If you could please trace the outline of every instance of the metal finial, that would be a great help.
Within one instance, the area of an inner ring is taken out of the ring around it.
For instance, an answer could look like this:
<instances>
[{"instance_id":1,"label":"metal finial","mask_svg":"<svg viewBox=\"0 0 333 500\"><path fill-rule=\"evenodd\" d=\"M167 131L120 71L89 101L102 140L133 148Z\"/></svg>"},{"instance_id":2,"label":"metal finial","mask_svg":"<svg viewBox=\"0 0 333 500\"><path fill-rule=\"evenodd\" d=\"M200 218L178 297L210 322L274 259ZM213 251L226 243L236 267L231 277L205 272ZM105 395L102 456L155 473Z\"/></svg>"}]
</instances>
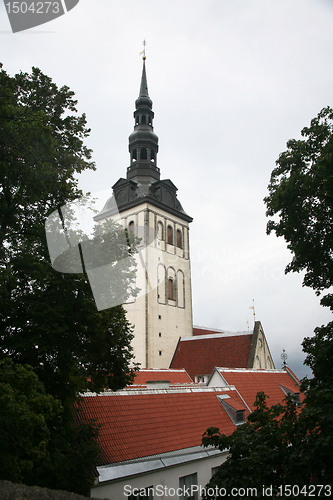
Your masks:
<instances>
[{"instance_id":1,"label":"metal finial","mask_svg":"<svg viewBox=\"0 0 333 500\"><path fill-rule=\"evenodd\" d=\"M146 40L144 39L142 43L143 43L144 49L140 54L140 55L143 54L143 57L142 57L144 61L146 59L145 48L147 44Z\"/></svg>"}]
</instances>

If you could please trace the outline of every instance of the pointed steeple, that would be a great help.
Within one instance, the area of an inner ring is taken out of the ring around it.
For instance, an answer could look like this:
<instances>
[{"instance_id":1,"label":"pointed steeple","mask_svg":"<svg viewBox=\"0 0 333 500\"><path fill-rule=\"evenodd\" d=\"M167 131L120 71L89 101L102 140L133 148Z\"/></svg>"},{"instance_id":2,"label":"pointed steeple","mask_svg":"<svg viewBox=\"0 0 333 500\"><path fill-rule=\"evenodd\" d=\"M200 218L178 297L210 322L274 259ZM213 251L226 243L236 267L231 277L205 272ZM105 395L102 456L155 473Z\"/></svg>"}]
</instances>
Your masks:
<instances>
[{"instance_id":1,"label":"pointed steeple","mask_svg":"<svg viewBox=\"0 0 333 500\"><path fill-rule=\"evenodd\" d=\"M157 166L158 138L153 129L154 112L152 110L152 101L148 94L148 90L145 61L146 59L144 54L139 96L135 102L134 121L135 119L134 130L129 138L130 165L127 169L127 179L121 178L112 186L113 196L108 200L100 213L93 218L96 222L112 216L118 209L120 213L138 206L145 202L154 206L187 222L191 222L192 218L185 212L177 197L177 188L170 179L160 180L160 171Z\"/></svg>"},{"instance_id":2,"label":"pointed steeple","mask_svg":"<svg viewBox=\"0 0 333 500\"><path fill-rule=\"evenodd\" d=\"M147 81L145 63L146 58L144 55L143 60L143 68L142 73L140 90L139 97L149 97Z\"/></svg>"},{"instance_id":3,"label":"pointed steeple","mask_svg":"<svg viewBox=\"0 0 333 500\"><path fill-rule=\"evenodd\" d=\"M145 62L146 58L144 55L142 73L139 96L135 102L134 120L135 118L134 130L129 138L130 165L127 170L127 179L138 181L142 183L146 183L153 182L160 179L160 173L157 167L158 137L154 132L153 125L154 113L152 110L152 101L149 97Z\"/></svg>"}]
</instances>

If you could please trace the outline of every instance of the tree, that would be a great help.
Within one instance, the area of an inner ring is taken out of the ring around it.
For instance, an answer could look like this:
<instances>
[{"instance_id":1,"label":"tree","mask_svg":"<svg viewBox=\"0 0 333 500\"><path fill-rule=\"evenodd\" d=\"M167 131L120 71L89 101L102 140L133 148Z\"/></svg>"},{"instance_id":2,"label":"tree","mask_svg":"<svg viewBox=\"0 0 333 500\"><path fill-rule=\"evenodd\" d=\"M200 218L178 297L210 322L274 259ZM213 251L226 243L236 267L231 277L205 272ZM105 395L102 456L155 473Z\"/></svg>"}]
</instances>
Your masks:
<instances>
[{"instance_id":1,"label":"tree","mask_svg":"<svg viewBox=\"0 0 333 500\"><path fill-rule=\"evenodd\" d=\"M313 288L317 295L329 290L333 283L333 109L327 106L300 132L304 139L298 140L293 139L287 142L287 150L281 154L276 162L277 166L272 172L269 188L269 196L265 198L268 217L279 217L267 223L267 233L275 231L276 235L284 237L293 256L291 262L286 268L286 272L294 272L305 271L303 285ZM333 333L333 322L315 329L314 336L305 338L302 344L303 350L307 355L304 363L312 369L314 377L309 381L306 377L302 382L302 389L307 395L306 404L301 415L301 420L312 444L307 452L312 459L312 469L318 481L325 477L325 481L333 482L333 458L332 449L333 443L332 422L333 408L333 351L332 347ZM321 305L329 307L333 312L333 293L326 293L321 299Z\"/></svg>"},{"instance_id":2,"label":"tree","mask_svg":"<svg viewBox=\"0 0 333 500\"><path fill-rule=\"evenodd\" d=\"M0 478L9 480L14 482L29 481L34 474L34 469L42 464L47 456L47 447L50 437L50 432L48 426L49 422L60 416L62 412L61 404L51 396L46 394L43 386L33 371L31 367L14 364L10 359L0 361L0 425L1 429L0 438L1 453L0 458Z\"/></svg>"},{"instance_id":3,"label":"tree","mask_svg":"<svg viewBox=\"0 0 333 500\"><path fill-rule=\"evenodd\" d=\"M94 169L90 151L84 145L83 140L88 134L85 115L78 116L73 92L66 86L59 88L37 68L33 68L31 75L23 72L11 77L2 69L0 73L0 359L10 359L16 363L31 366L48 394L59 400L62 406L61 418L52 422L47 448L48 455L34 476L39 485L65 489L87 494L93 478L92 472L96 457L97 426L83 424L79 419L78 400L80 393L88 388L99 392L105 388L118 389L129 383L134 377L134 369L130 367L133 355L131 343L133 335L122 305L98 312L86 272L82 270L76 274L58 272L51 266L45 234L45 221L50 214L82 196L76 176L85 169ZM134 270L132 256L136 250L135 242L114 223L105 233L97 227L93 240L85 244L102 245L111 263L126 251L129 256L128 267L122 265L119 280L125 290L133 289ZM97 266L100 254L105 252L97 251ZM66 255L71 257L72 247Z\"/></svg>"},{"instance_id":4,"label":"tree","mask_svg":"<svg viewBox=\"0 0 333 500\"><path fill-rule=\"evenodd\" d=\"M296 408L295 403L289 399L284 406L267 407L264 395L259 393L256 402L257 409L248 417L248 423L240 427L230 436L224 436L216 429L208 429L203 438L203 444L229 450L231 454L208 485L227 488L250 486L256 487L259 495L263 496L262 485L272 485L272 495L290 497L309 496L331 496L333 480L333 321L327 325L316 328L314 337L306 337L301 344L306 355L305 364L312 369L314 378L302 380L301 389L306 395L304 406ZM284 237L292 254L292 260L285 269L285 273L305 271L303 285L313 288L318 296L333 285L333 109L326 107L300 133L304 139L288 141L286 151L280 154L268 185L269 195L265 199L268 217L274 217L267 223L267 234L275 230L276 235ZM321 298L321 304L333 310L333 295L328 293ZM304 490L279 491L279 485L306 485ZM319 485L317 489L308 490L309 485L314 486ZM320 493L320 485L327 485Z\"/></svg>"},{"instance_id":5,"label":"tree","mask_svg":"<svg viewBox=\"0 0 333 500\"><path fill-rule=\"evenodd\" d=\"M304 454L300 452L300 448L305 446L304 434L302 428L298 426L297 405L293 397L287 396L285 405L276 405L269 407L266 402L267 396L262 392L258 392L255 403L256 408L248 417L248 422L240 426L229 436L221 434L217 428L210 428L205 432L202 442L204 446L214 446L222 451L228 449L229 453L227 460L223 463L207 485L207 491L221 491L220 495L206 495L206 499L225 497L238 490L240 495L232 494L233 498L249 497L243 491L257 491L252 496L260 497L269 496L277 498L280 485L291 484L301 486L309 482L311 474L309 463ZM267 488L272 488L268 493Z\"/></svg>"},{"instance_id":6,"label":"tree","mask_svg":"<svg viewBox=\"0 0 333 500\"><path fill-rule=\"evenodd\" d=\"M310 127L303 128L301 134L304 139L298 140L292 139L288 141L286 151L281 153L276 163L276 167L272 172L268 189L270 194L264 200L267 207L266 216L271 217L279 216L270 220L267 225L267 233L275 232L277 236L283 236L287 242L293 256L292 260L286 268L285 272L299 272L305 270L303 285L313 288L318 295L332 286L333 280L333 110L329 107L325 107L311 122ZM322 301L323 305L330 305L329 295Z\"/></svg>"}]
</instances>

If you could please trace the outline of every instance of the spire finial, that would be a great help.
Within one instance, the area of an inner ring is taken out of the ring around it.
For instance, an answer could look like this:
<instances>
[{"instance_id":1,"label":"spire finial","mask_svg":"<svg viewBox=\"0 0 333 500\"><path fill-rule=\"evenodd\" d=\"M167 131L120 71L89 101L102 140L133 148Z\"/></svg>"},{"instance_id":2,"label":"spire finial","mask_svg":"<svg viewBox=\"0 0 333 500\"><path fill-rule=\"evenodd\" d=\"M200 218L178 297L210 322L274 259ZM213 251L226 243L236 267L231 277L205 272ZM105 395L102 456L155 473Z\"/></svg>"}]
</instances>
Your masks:
<instances>
[{"instance_id":1,"label":"spire finial","mask_svg":"<svg viewBox=\"0 0 333 500\"><path fill-rule=\"evenodd\" d=\"M140 55L143 54L143 55L142 59L145 60L146 60L145 48L147 44L146 40L144 39L142 43L143 43L144 49L140 54Z\"/></svg>"}]
</instances>

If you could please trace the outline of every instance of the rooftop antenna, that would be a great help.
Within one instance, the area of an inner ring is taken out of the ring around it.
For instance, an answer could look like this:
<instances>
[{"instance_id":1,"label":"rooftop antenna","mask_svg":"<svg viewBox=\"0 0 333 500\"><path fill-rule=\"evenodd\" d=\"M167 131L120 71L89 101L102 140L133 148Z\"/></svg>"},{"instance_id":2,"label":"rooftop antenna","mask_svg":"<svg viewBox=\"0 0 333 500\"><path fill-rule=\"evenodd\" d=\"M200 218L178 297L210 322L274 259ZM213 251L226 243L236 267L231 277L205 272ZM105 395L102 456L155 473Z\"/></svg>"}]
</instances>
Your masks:
<instances>
[{"instance_id":1,"label":"rooftop antenna","mask_svg":"<svg viewBox=\"0 0 333 500\"><path fill-rule=\"evenodd\" d=\"M144 39L142 43L143 43L143 46L144 48L142 52L140 52L140 56L141 55L143 54L143 60L147 59L146 58L145 48L147 44L146 40Z\"/></svg>"},{"instance_id":2,"label":"rooftop antenna","mask_svg":"<svg viewBox=\"0 0 333 500\"><path fill-rule=\"evenodd\" d=\"M284 348L283 347L282 355L281 353L282 364L282 368L286 368L287 367L287 363L286 361L288 357L288 356Z\"/></svg>"}]
</instances>

